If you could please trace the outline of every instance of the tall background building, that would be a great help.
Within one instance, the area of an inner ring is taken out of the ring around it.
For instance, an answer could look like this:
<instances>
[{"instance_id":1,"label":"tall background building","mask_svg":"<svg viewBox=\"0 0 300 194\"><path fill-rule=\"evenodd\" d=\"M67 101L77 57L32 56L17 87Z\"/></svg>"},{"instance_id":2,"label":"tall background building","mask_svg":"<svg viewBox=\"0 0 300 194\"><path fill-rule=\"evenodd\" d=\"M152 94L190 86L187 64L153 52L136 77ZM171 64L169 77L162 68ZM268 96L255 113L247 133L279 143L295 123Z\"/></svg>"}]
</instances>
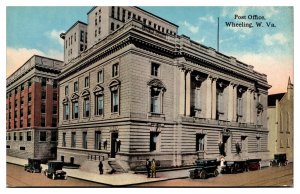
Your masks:
<instances>
[{"instance_id":1,"label":"tall background building","mask_svg":"<svg viewBox=\"0 0 300 194\"><path fill-rule=\"evenodd\" d=\"M58 87L57 76L60 72L62 67L62 61L40 56L34 55L17 70L12 75L7 78L6 89L6 116L7 120L6 125L6 147L7 155L22 158L29 158L52 159L56 158L57 134L57 125L59 116L58 111Z\"/></svg>"}]
</instances>

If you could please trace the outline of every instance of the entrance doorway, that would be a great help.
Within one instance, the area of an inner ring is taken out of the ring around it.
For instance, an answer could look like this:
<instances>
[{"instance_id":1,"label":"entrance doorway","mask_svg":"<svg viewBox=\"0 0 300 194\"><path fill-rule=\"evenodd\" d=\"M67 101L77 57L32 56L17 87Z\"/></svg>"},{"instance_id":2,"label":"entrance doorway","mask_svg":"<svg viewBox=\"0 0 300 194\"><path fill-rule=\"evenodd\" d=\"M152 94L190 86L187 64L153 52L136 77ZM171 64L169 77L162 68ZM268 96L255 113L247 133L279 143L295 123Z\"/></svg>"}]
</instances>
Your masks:
<instances>
[{"instance_id":1,"label":"entrance doorway","mask_svg":"<svg viewBox=\"0 0 300 194\"><path fill-rule=\"evenodd\" d=\"M109 157L114 158L115 158L116 153L117 149L117 142L118 136L118 132L112 132L111 135L111 156Z\"/></svg>"},{"instance_id":2,"label":"entrance doorway","mask_svg":"<svg viewBox=\"0 0 300 194\"><path fill-rule=\"evenodd\" d=\"M228 155L230 152L231 145L230 144L230 136L224 135L223 134L222 139L224 149L224 153L225 155L224 156Z\"/></svg>"}]
</instances>

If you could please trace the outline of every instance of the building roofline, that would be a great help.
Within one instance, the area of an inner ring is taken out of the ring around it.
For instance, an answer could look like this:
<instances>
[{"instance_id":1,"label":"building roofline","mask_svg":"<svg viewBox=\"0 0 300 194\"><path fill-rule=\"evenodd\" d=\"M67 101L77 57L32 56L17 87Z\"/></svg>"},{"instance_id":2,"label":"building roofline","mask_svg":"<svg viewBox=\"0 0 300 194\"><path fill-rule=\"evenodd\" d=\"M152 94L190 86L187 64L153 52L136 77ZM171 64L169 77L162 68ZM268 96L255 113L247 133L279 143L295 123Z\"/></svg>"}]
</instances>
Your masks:
<instances>
[{"instance_id":1,"label":"building roofline","mask_svg":"<svg viewBox=\"0 0 300 194\"><path fill-rule=\"evenodd\" d=\"M141 8L136 6L133 6L136 8L144 12L146 12L146 13L156 17L164 21L177 27L178 29L179 26L161 17L156 15Z\"/></svg>"},{"instance_id":2,"label":"building roofline","mask_svg":"<svg viewBox=\"0 0 300 194\"><path fill-rule=\"evenodd\" d=\"M87 13L87 15L94 10L97 6L93 6Z\"/></svg>"},{"instance_id":3,"label":"building roofline","mask_svg":"<svg viewBox=\"0 0 300 194\"><path fill-rule=\"evenodd\" d=\"M64 62L60 60L47 57L35 54L33 55L27 60L17 69L9 76L5 79L7 80L12 76L13 76L15 72L16 72L20 69L28 62L33 58L35 57L39 57L49 59L55 61L57 61L62 63Z\"/></svg>"},{"instance_id":4,"label":"building roofline","mask_svg":"<svg viewBox=\"0 0 300 194\"><path fill-rule=\"evenodd\" d=\"M87 26L87 23L83 22L78 20L78 21L73 24L65 33L66 34L73 28L78 24L82 24Z\"/></svg>"}]
</instances>

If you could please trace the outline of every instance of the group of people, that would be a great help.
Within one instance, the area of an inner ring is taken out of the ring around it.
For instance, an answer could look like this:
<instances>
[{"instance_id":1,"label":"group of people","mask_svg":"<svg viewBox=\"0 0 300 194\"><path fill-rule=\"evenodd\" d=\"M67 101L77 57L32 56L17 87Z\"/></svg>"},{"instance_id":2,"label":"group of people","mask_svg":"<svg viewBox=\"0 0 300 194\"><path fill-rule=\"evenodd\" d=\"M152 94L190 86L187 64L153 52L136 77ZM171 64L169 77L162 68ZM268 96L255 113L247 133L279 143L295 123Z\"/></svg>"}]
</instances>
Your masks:
<instances>
[{"instance_id":1,"label":"group of people","mask_svg":"<svg viewBox=\"0 0 300 194\"><path fill-rule=\"evenodd\" d=\"M147 177L150 178L150 171L151 173L151 178L154 178L152 177L156 178L156 163L155 158L154 160L153 158L151 162L147 157L146 161Z\"/></svg>"}]
</instances>

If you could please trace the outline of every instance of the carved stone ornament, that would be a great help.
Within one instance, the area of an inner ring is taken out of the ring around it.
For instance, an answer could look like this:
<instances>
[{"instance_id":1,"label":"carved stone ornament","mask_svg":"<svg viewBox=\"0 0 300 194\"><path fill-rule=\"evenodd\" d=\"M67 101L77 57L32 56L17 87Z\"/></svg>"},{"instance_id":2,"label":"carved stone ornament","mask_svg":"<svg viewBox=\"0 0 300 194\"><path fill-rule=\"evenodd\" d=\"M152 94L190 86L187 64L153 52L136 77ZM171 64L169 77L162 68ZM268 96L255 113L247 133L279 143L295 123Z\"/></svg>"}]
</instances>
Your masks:
<instances>
[{"instance_id":1,"label":"carved stone ornament","mask_svg":"<svg viewBox=\"0 0 300 194\"><path fill-rule=\"evenodd\" d=\"M166 91L166 87L165 86L161 80L155 78L155 79L150 80L147 84L149 86L156 89L160 89L165 92Z\"/></svg>"},{"instance_id":2,"label":"carved stone ornament","mask_svg":"<svg viewBox=\"0 0 300 194\"><path fill-rule=\"evenodd\" d=\"M104 93L104 88L98 84L97 84L95 88L93 89L93 93L96 95L103 95Z\"/></svg>"},{"instance_id":3,"label":"carved stone ornament","mask_svg":"<svg viewBox=\"0 0 300 194\"><path fill-rule=\"evenodd\" d=\"M89 90L85 89L81 94L82 97L88 97L90 94Z\"/></svg>"},{"instance_id":4,"label":"carved stone ornament","mask_svg":"<svg viewBox=\"0 0 300 194\"><path fill-rule=\"evenodd\" d=\"M75 93L73 93L71 97L71 101L74 102L74 101L78 101L79 95Z\"/></svg>"}]
</instances>

